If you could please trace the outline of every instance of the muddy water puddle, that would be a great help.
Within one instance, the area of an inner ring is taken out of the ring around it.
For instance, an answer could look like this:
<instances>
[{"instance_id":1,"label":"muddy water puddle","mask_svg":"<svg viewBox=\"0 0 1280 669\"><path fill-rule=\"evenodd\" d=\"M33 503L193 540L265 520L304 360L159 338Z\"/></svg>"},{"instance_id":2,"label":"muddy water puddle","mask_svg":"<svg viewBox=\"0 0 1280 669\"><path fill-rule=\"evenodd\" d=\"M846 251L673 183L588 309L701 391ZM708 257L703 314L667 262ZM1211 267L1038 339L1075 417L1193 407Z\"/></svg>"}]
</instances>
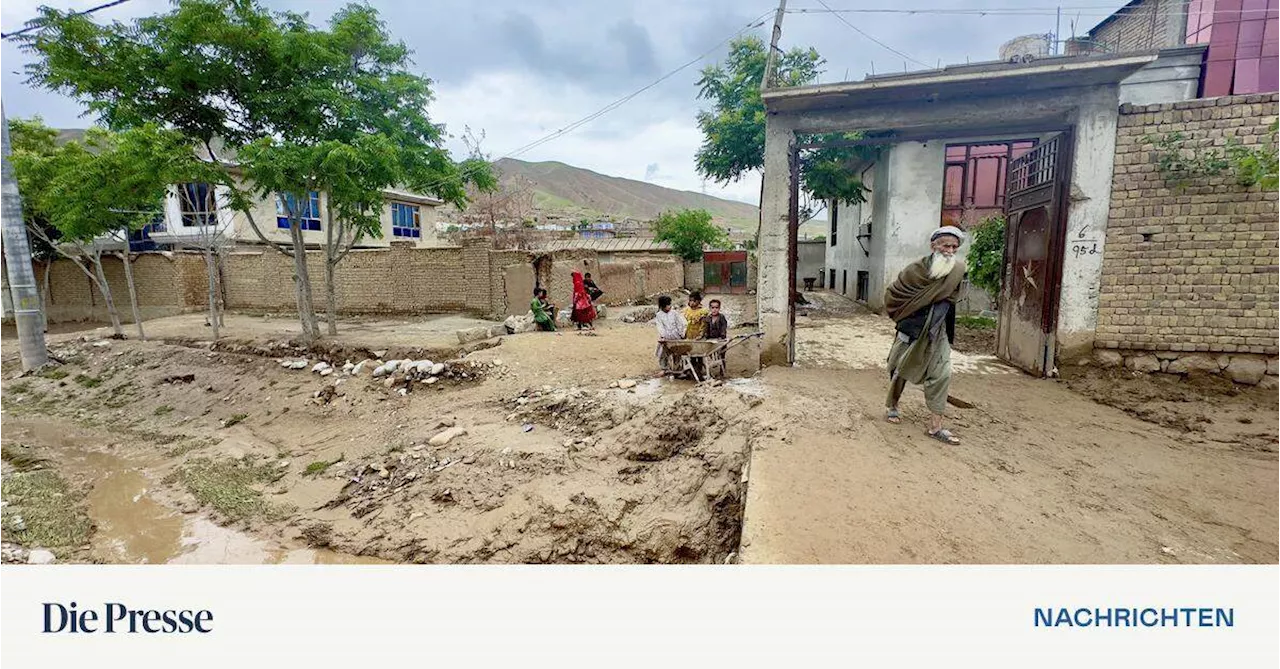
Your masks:
<instances>
[{"instance_id":1,"label":"muddy water puddle","mask_svg":"<svg viewBox=\"0 0 1280 669\"><path fill-rule=\"evenodd\" d=\"M183 514L154 498L155 483L144 470L145 463L98 450L111 442L94 437L68 425L49 421L5 417L5 440L35 445L71 480L91 486L85 500L88 514L95 524L90 553L93 560L117 564L339 564L379 563L383 561L329 551L294 547L264 540L221 526L203 517Z\"/></svg>"}]
</instances>

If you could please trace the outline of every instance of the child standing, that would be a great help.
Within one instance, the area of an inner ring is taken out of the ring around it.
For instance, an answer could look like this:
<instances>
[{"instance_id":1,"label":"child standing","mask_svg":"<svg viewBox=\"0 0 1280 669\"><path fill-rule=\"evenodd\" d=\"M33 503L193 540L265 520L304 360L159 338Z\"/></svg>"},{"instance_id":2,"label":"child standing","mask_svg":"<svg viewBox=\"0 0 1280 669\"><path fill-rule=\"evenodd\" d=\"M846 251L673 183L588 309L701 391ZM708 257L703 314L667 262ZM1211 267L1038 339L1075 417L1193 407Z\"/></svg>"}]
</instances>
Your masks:
<instances>
[{"instance_id":1,"label":"child standing","mask_svg":"<svg viewBox=\"0 0 1280 669\"><path fill-rule=\"evenodd\" d=\"M686 323L681 313L673 310L671 297L664 295L658 298L658 311L655 316L655 322L658 333L658 343L656 354L660 365L664 372L670 371L670 359L662 345L663 341L674 341L682 339L686 331Z\"/></svg>"},{"instance_id":2,"label":"child standing","mask_svg":"<svg viewBox=\"0 0 1280 669\"><path fill-rule=\"evenodd\" d=\"M684 337L686 339L695 340L704 338L709 312L702 304L702 295L700 291L695 291L690 294L688 304L683 311L683 317L687 324L687 328Z\"/></svg>"}]
</instances>

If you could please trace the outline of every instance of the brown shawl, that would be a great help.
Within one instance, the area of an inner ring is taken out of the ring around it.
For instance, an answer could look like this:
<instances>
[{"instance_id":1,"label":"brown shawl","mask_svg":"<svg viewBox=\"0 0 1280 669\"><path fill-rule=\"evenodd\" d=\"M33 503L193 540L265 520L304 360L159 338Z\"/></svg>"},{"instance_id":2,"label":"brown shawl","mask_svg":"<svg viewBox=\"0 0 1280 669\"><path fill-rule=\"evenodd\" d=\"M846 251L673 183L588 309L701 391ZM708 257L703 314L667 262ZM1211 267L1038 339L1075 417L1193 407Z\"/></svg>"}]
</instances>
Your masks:
<instances>
[{"instance_id":1,"label":"brown shawl","mask_svg":"<svg viewBox=\"0 0 1280 669\"><path fill-rule=\"evenodd\" d=\"M940 279L932 279L928 276L930 256L925 257L912 263L902 270L897 278L885 291L884 300L886 312L895 322L899 322L923 308L943 300L955 300L958 295L966 269L964 261L959 259L950 274Z\"/></svg>"}]
</instances>

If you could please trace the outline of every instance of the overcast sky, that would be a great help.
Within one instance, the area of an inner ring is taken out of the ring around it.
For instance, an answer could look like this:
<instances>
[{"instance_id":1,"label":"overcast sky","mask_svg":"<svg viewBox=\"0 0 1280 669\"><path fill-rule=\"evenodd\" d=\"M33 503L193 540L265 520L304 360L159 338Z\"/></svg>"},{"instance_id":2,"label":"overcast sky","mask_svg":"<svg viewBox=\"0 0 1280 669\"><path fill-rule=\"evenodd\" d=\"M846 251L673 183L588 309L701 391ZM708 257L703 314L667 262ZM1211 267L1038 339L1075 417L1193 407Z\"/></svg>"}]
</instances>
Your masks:
<instances>
[{"instance_id":1,"label":"overcast sky","mask_svg":"<svg viewBox=\"0 0 1280 669\"><path fill-rule=\"evenodd\" d=\"M393 34L413 48L416 68L435 81L436 100L428 111L434 121L446 124L456 156L464 152L459 138L465 125L485 134L484 149L495 158L594 112L704 54L757 19L765 23L753 31L767 38L776 2L768 0L579 0L397 1L374 1ZM756 203L760 183L755 175L730 185L704 182L695 171L694 156L701 139L694 117L701 105L695 85L700 68L725 56L722 46L702 60L591 123L520 156L524 160L555 160L604 173ZM823 0L834 9L903 9L1046 7L1040 15L962 16L924 12L917 14L890 13L840 14L869 35L918 61L931 65L995 59L1000 44L1015 36L1054 31L1054 5L1046 0L901 0L881 1ZM830 13L789 13L784 20L781 47L813 46L828 60L822 82L860 79L869 72L903 71L904 59L854 31ZM27 59L10 40L3 43L3 103L8 116L25 117L38 114L55 127L84 127L92 123L74 101L25 86L21 72ZM81 9L101 4L103 0L7 0L0 9L0 24L5 32L16 30L43 4ZM1122 0L1083 0L1063 15L1061 34L1082 33L1123 4ZM135 0L94 14L97 21L122 20L169 10L168 1ZM305 12L319 25L346 2L267 0L267 7ZM823 9L819 0L789 1L789 9Z\"/></svg>"}]
</instances>

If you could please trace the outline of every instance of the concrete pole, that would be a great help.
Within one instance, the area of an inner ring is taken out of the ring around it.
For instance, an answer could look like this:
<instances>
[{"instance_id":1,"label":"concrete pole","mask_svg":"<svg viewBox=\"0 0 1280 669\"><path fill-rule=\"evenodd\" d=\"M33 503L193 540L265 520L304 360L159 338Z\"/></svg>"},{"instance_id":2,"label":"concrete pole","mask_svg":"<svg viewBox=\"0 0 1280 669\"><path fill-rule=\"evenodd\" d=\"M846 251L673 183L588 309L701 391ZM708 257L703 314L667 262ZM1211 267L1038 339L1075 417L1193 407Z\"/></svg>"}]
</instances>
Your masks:
<instances>
[{"instance_id":1,"label":"concrete pole","mask_svg":"<svg viewBox=\"0 0 1280 669\"><path fill-rule=\"evenodd\" d=\"M0 106L0 123L3 134L2 156L3 208L2 217L5 264L15 320L18 332L23 370L27 371L41 367L49 361L45 340L39 294L32 265L29 241L23 220L21 198L10 158L10 142L6 115Z\"/></svg>"},{"instance_id":2,"label":"concrete pole","mask_svg":"<svg viewBox=\"0 0 1280 669\"><path fill-rule=\"evenodd\" d=\"M790 147L795 138L794 129L785 115L771 115L766 118L765 156L763 175L763 192L758 249L757 298L759 322L764 334L761 362L764 366L792 364L792 331L790 312L793 287L789 274L790 234Z\"/></svg>"},{"instance_id":3,"label":"concrete pole","mask_svg":"<svg viewBox=\"0 0 1280 669\"><path fill-rule=\"evenodd\" d=\"M771 78L775 64L778 45L781 36L782 28L781 28L786 6L786 0L780 0L779 6L776 12L774 25L772 31L770 46L767 56L766 65L760 88L762 92L769 87Z\"/></svg>"}]
</instances>

